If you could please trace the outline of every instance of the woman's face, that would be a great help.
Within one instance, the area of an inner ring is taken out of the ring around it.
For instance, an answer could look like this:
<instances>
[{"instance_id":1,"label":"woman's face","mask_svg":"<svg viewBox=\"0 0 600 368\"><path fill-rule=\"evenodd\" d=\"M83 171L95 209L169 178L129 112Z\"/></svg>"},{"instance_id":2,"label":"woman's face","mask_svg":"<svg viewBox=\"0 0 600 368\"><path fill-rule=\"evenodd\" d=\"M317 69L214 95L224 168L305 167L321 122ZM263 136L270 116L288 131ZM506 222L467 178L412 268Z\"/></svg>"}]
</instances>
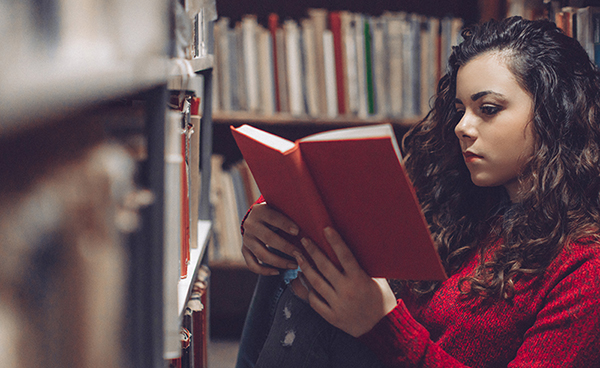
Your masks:
<instances>
[{"instance_id":1,"label":"woman's face","mask_svg":"<svg viewBox=\"0 0 600 368\"><path fill-rule=\"evenodd\" d=\"M517 82L513 74L507 67L500 54L496 52L490 52L477 57L458 69L455 106L463 115L455 129L465 161L475 185L483 187L505 186L512 201L515 202L519 186L517 178L521 172L524 163L534 152L535 138L532 125L534 103L532 98Z\"/></svg>"}]
</instances>

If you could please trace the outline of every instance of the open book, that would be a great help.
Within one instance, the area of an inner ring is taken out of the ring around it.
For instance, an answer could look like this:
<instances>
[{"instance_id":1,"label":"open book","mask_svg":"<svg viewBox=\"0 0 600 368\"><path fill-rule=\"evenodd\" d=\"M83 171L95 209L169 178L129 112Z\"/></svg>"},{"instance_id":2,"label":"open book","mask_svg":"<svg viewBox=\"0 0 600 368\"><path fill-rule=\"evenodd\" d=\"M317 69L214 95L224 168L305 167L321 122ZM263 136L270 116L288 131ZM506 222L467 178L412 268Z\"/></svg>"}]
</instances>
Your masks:
<instances>
[{"instance_id":1,"label":"open book","mask_svg":"<svg viewBox=\"0 0 600 368\"><path fill-rule=\"evenodd\" d=\"M383 124L335 130L315 134L293 142L250 126L231 127L233 135L267 203L286 215L301 228L301 235L312 239L336 265L340 264L323 233L324 227L331 226L340 233L364 270L371 276L410 280L444 280L446 276L433 242L412 185L403 168L399 148L391 124Z\"/></svg>"}]
</instances>

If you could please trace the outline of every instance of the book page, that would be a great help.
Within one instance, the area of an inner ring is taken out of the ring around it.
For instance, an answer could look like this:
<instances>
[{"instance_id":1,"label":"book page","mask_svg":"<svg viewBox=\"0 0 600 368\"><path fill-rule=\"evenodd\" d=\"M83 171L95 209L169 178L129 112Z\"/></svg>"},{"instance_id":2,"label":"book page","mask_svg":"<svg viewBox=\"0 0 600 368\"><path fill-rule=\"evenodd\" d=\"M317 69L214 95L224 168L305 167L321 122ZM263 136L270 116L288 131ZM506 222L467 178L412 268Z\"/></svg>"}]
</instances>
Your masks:
<instances>
[{"instance_id":1,"label":"book page","mask_svg":"<svg viewBox=\"0 0 600 368\"><path fill-rule=\"evenodd\" d=\"M391 124L380 124L374 125L348 128L346 129L339 129L311 135L301 139L300 142L336 141L342 140L365 139L387 137L393 138L392 142L399 159L402 158L400 150Z\"/></svg>"},{"instance_id":2,"label":"book page","mask_svg":"<svg viewBox=\"0 0 600 368\"><path fill-rule=\"evenodd\" d=\"M240 132L260 142L265 145L277 150L283 153L295 147L295 143L280 137L258 129L248 125L244 125L236 129Z\"/></svg>"}]
</instances>

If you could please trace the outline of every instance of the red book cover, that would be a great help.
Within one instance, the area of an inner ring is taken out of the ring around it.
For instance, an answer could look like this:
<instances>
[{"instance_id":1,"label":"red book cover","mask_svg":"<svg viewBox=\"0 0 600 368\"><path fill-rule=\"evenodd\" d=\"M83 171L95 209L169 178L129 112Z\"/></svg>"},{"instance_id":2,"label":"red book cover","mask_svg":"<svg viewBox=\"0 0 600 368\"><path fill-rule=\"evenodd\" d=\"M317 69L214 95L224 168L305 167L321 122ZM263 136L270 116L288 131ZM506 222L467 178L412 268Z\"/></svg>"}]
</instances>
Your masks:
<instances>
[{"instance_id":1,"label":"red book cover","mask_svg":"<svg viewBox=\"0 0 600 368\"><path fill-rule=\"evenodd\" d=\"M181 164L181 203L182 201L181 210L181 236L180 269L180 278L187 278L187 266L189 262L190 254L189 229L189 198L187 166L187 145L188 141L186 132L181 135L182 145L182 155L184 159Z\"/></svg>"},{"instance_id":2,"label":"red book cover","mask_svg":"<svg viewBox=\"0 0 600 368\"><path fill-rule=\"evenodd\" d=\"M270 32L272 41L273 59L274 78L275 94L275 107L277 112L281 112L280 98L279 89L279 78L278 73L277 46L276 33L279 26L279 16L274 13L270 13L268 17L268 28Z\"/></svg>"},{"instance_id":3,"label":"red book cover","mask_svg":"<svg viewBox=\"0 0 600 368\"><path fill-rule=\"evenodd\" d=\"M334 11L329 13L330 21L330 29L333 35L335 64L336 68L336 79L338 102L338 113L343 116L346 113L345 98L345 85L344 80L345 70L343 50L343 45L341 21L339 11Z\"/></svg>"},{"instance_id":4,"label":"red book cover","mask_svg":"<svg viewBox=\"0 0 600 368\"><path fill-rule=\"evenodd\" d=\"M323 234L323 228L332 225L342 236L362 267L370 276L412 280L444 280L446 276L411 183L404 170L397 141L390 123L360 127L334 130L309 136L293 142L246 125L237 128L231 127L235 139L266 201L296 222L303 232L302 236L308 236L319 245L335 264L339 264Z\"/></svg>"}]
</instances>

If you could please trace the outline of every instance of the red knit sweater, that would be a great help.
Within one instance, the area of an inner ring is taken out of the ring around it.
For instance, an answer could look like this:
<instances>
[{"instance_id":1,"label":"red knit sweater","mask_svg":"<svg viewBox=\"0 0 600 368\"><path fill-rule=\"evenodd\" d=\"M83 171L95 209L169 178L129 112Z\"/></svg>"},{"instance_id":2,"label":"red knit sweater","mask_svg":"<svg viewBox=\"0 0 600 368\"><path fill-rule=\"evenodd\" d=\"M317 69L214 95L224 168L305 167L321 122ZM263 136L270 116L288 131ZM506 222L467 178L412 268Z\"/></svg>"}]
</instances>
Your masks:
<instances>
[{"instance_id":1,"label":"red knit sweater","mask_svg":"<svg viewBox=\"0 0 600 368\"><path fill-rule=\"evenodd\" d=\"M597 306L600 299L600 244L581 241L571 244L561 253L544 274L537 276L521 276L515 280L516 294L512 300L484 302L480 300L467 302L459 295L458 280L472 272L480 259L476 254L460 271L444 282L431 298L421 303L409 299L399 300L398 306L378 323L373 329L359 338L389 367L600 367L600 311Z\"/></svg>"}]
</instances>

